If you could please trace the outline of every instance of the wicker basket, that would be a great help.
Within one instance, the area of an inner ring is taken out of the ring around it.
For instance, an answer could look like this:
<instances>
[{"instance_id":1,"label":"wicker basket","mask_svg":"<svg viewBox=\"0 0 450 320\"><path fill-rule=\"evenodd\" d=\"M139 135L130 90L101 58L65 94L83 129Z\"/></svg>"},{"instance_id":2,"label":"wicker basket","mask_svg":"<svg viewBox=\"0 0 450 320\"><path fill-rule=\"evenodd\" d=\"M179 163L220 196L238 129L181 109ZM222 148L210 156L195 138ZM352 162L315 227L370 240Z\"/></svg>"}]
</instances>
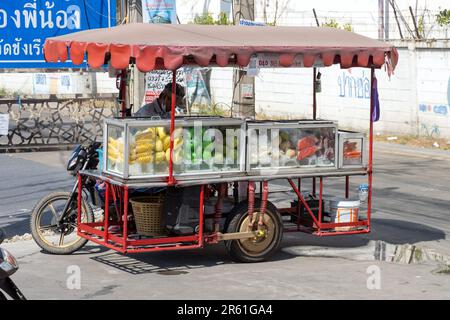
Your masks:
<instances>
[{"instance_id":1,"label":"wicker basket","mask_svg":"<svg viewBox=\"0 0 450 320\"><path fill-rule=\"evenodd\" d=\"M132 206L137 232L139 234L149 236L160 236L166 233L165 227L164 229L161 224L162 216L162 208L164 197L162 196L144 196L142 197L137 197L130 200Z\"/></svg>"}]
</instances>

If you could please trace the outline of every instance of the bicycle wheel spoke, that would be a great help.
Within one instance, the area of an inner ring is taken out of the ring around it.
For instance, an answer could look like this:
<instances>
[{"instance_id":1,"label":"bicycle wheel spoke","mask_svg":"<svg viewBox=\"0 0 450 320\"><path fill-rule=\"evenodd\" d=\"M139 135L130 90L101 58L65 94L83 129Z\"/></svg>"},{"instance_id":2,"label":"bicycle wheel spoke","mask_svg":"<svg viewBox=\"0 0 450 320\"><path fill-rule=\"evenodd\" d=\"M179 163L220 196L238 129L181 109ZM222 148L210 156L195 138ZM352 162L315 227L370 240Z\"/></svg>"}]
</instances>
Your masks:
<instances>
[{"instance_id":1,"label":"bicycle wheel spoke","mask_svg":"<svg viewBox=\"0 0 450 320\"><path fill-rule=\"evenodd\" d=\"M53 208L53 204L50 203L49 206L52 212L55 217L58 217L57 213L54 207Z\"/></svg>"},{"instance_id":2,"label":"bicycle wheel spoke","mask_svg":"<svg viewBox=\"0 0 450 320\"><path fill-rule=\"evenodd\" d=\"M63 246L64 240L64 234L62 231L60 237L59 242L59 246Z\"/></svg>"},{"instance_id":3,"label":"bicycle wheel spoke","mask_svg":"<svg viewBox=\"0 0 450 320\"><path fill-rule=\"evenodd\" d=\"M55 223L54 225L51 225L41 226L38 228L42 231L44 231L54 229L58 226Z\"/></svg>"}]
</instances>

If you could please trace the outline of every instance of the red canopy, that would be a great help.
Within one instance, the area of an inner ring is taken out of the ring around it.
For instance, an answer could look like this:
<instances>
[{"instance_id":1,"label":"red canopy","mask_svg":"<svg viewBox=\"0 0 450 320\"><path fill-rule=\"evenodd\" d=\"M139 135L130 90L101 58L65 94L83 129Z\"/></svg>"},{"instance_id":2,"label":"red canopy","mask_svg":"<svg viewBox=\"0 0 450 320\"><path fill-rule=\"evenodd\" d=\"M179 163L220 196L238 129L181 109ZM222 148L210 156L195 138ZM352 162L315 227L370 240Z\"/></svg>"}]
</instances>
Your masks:
<instances>
[{"instance_id":1,"label":"red canopy","mask_svg":"<svg viewBox=\"0 0 450 320\"><path fill-rule=\"evenodd\" d=\"M147 24L138 23L119 26L107 29L95 29L47 39L44 48L46 62L66 61L70 57L73 63L77 65L82 64L86 53L88 64L94 68L99 68L109 59L112 66L117 69L126 69L130 62L130 58L134 58L138 69L143 72L159 68L174 70L185 64L194 63L201 66L216 65L223 67L231 65L247 66L252 55L259 53L275 53L280 55L280 64L285 67L291 66L297 55L301 55L303 67L311 67L318 63L327 66L334 64L340 64L342 68L357 67L380 67L386 62L390 73L395 67L398 60L397 50L391 45L354 33L333 28L319 27L263 27L229 26L182 24L178 25L166 24Z\"/></svg>"}]
</instances>

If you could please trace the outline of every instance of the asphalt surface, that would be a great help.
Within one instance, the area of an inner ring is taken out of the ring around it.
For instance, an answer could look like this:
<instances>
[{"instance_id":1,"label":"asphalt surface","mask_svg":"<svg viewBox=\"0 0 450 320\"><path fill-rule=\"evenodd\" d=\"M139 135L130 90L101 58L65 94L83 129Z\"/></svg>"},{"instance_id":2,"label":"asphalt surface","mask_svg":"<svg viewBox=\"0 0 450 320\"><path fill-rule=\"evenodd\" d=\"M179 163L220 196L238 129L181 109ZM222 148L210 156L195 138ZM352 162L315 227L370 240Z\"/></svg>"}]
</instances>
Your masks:
<instances>
[{"instance_id":1,"label":"asphalt surface","mask_svg":"<svg viewBox=\"0 0 450 320\"><path fill-rule=\"evenodd\" d=\"M73 178L66 172L65 168L67 159L71 152L48 152L5 154L0 154L0 227L4 228L7 236L21 235L29 232L28 222L32 208L40 199L49 193L57 191L69 190L73 184Z\"/></svg>"},{"instance_id":2,"label":"asphalt surface","mask_svg":"<svg viewBox=\"0 0 450 320\"><path fill-rule=\"evenodd\" d=\"M373 224L373 233L363 236L339 237L338 244L366 242L370 239L382 240L394 244L417 243L426 242L450 253L450 243L446 239L446 235L450 234L450 152L423 150L391 144L377 143L374 155L374 191L372 220ZM0 226L4 228L8 237L28 233L30 211L40 198L51 192L71 189L75 180L66 172L65 167L70 151L54 152L0 154L0 201ZM344 181L340 179L325 179L324 194L343 195ZM274 193L270 199L277 204L281 202L286 205L293 197L293 193ZM351 184L352 196L356 196L358 184L368 182L364 177L352 177ZM335 239L313 238L308 243L336 243ZM280 190L289 189L285 182L281 181L274 188ZM304 180L303 186L308 188L308 181Z\"/></svg>"},{"instance_id":3,"label":"asphalt surface","mask_svg":"<svg viewBox=\"0 0 450 320\"><path fill-rule=\"evenodd\" d=\"M381 240L394 245L412 244L450 256L450 172L450 153L413 149L394 145L376 144L372 230L371 234L320 238L304 234L285 234L282 248L269 262L248 265L231 263L222 244L201 250L141 254L122 256L91 243L78 253L68 256L53 256L42 253L32 240L3 245L18 258L21 268L13 277L19 286L30 299L215 299L380 299L450 299L450 276L436 272L441 266L437 262L403 265L370 259L370 240ZM51 153L0 155L0 197L2 201L0 208L0 225L5 227L9 236L28 232L29 211L39 198L49 192L70 188L74 180L64 170L67 153ZM313 256L298 256L295 251L313 246L339 252L335 257ZM381 271L381 288L374 290L367 289L369 269L375 267ZM344 180L326 180L324 194L343 195ZM67 285L73 265L81 271L81 289L70 290ZM272 195L270 200L276 203L287 203L293 195L281 192ZM364 180L360 177L351 179L351 190L355 191ZM352 250L365 251L364 259L352 258ZM284 184L278 183L277 190L285 189Z\"/></svg>"}]
</instances>

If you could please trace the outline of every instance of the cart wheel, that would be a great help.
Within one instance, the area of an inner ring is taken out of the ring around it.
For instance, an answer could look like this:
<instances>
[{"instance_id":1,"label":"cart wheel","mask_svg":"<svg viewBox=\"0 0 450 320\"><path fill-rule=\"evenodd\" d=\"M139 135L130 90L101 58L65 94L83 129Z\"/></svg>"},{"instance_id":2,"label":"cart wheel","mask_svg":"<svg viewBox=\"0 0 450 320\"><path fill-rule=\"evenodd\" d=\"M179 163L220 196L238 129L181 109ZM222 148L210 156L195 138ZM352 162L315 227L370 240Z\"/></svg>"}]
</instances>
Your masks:
<instances>
[{"instance_id":1,"label":"cart wheel","mask_svg":"<svg viewBox=\"0 0 450 320\"><path fill-rule=\"evenodd\" d=\"M261 236L248 239L226 241L225 244L232 259L241 262L259 262L267 260L270 256L276 252L282 239L282 232L283 224L281 216L275 206L270 202L268 202L266 211L264 215ZM258 230L258 222L260 214L260 202L258 199L255 203L253 217L254 222L250 226L248 212L248 205L247 201L240 203L228 217L225 229L227 233L254 231Z\"/></svg>"},{"instance_id":2,"label":"cart wheel","mask_svg":"<svg viewBox=\"0 0 450 320\"><path fill-rule=\"evenodd\" d=\"M70 192L56 192L50 194L39 201L33 209L31 215L30 227L33 238L38 245L46 252L52 254L65 255L70 254L80 249L86 244L88 240L77 236L77 211L76 200L69 208L70 212L68 222L63 225L58 225L56 221L70 197ZM94 221L93 210L83 198L82 222L86 222L90 223Z\"/></svg>"}]
</instances>

